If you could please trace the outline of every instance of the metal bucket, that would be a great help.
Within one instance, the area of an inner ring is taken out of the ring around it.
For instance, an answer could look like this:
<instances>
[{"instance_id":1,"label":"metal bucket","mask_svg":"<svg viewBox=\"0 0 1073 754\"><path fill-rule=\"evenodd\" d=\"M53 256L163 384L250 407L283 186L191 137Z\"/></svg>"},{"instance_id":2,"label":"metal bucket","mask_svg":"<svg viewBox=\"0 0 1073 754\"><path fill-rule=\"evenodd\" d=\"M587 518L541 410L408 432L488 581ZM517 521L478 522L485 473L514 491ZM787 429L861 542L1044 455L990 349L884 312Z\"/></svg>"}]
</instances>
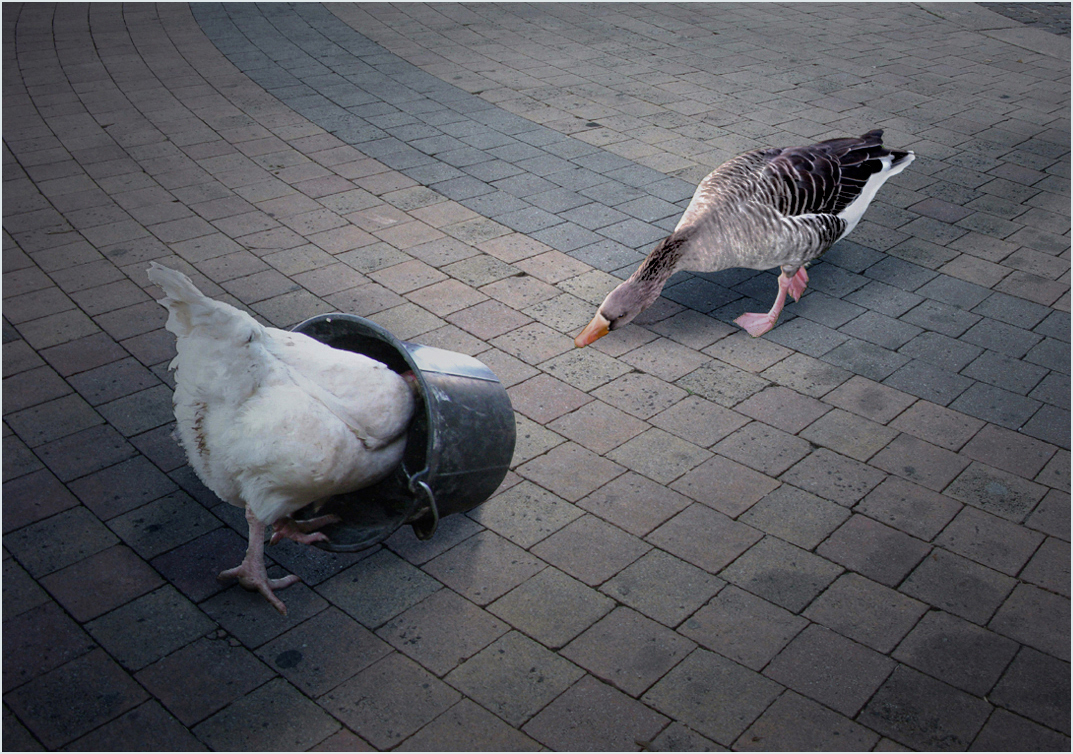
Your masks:
<instances>
[{"instance_id":1,"label":"metal bucket","mask_svg":"<svg viewBox=\"0 0 1073 754\"><path fill-rule=\"evenodd\" d=\"M488 499L504 479L514 452L516 434L513 410L507 393L495 374L480 361L464 354L402 341L372 321L348 313L315 316L292 328L332 347L360 353L383 363L400 374L411 370L419 380L420 400L410 425L403 461L388 477L368 487L331 498L314 513L311 505L295 514L298 519L333 513L341 521L321 528L330 541L317 544L324 549L339 552L354 552L379 543L404 524L410 524L419 539L431 538L441 517L471 509Z\"/></svg>"}]
</instances>

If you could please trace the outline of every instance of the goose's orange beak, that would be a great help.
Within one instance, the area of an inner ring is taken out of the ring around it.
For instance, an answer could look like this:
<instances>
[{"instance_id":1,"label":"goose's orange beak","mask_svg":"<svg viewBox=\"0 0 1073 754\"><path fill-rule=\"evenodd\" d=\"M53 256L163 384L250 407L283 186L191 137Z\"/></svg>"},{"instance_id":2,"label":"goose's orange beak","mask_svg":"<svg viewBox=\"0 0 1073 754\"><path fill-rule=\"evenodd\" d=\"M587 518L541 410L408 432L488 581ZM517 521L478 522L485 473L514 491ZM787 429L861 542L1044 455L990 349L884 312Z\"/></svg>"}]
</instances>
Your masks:
<instances>
[{"instance_id":1,"label":"goose's orange beak","mask_svg":"<svg viewBox=\"0 0 1073 754\"><path fill-rule=\"evenodd\" d=\"M580 348L588 345L607 334L610 329L610 323L602 314L598 313L593 319L575 339L575 346Z\"/></svg>"}]
</instances>

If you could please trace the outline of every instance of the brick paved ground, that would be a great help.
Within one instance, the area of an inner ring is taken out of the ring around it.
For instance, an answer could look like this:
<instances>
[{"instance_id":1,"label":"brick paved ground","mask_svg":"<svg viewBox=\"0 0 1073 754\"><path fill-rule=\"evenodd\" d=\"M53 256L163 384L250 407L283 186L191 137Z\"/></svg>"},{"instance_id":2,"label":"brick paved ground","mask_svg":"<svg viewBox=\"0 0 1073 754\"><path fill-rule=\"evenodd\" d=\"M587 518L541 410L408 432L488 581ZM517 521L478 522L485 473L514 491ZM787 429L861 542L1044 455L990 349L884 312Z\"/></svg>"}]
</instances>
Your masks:
<instances>
[{"instance_id":1,"label":"brick paved ground","mask_svg":"<svg viewBox=\"0 0 1073 754\"><path fill-rule=\"evenodd\" d=\"M1069 40L972 5L250 5L4 4L3 748L8 749L602 749L1070 749ZM171 437L169 360L175 351L144 269L153 258L189 271L207 291L281 327L336 309L371 317L403 338L476 355L499 374L517 410L518 451L501 491L470 514L449 516L428 543L401 529L380 547L347 556L287 545L268 548L273 561L304 580L284 593L291 614L283 620L258 596L217 584L214 573L240 559L246 530L241 514L199 486ZM755 146L803 143L877 127L919 158L883 190L859 228L812 269L810 291L769 335L753 341L728 323L744 310L771 304L773 273L681 274L638 323L580 351L570 341L605 294L675 223L697 180L726 157Z\"/></svg>"}]
</instances>

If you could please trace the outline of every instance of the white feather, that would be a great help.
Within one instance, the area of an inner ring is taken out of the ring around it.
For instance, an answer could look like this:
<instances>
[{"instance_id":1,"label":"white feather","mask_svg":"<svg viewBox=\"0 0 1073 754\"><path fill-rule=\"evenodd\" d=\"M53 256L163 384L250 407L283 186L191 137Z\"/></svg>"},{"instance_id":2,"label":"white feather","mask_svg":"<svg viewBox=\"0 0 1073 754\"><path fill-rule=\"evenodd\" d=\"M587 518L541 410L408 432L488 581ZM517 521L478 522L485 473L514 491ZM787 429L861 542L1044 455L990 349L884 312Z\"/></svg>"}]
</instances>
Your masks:
<instances>
[{"instance_id":1,"label":"white feather","mask_svg":"<svg viewBox=\"0 0 1073 754\"><path fill-rule=\"evenodd\" d=\"M262 326L242 310L204 296L185 275L153 263L148 276L166 291L161 303L171 312L166 327L177 336L177 357L172 361L176 383L174 402L178 433L191 464L203 482L222 499L237 506L248 505L259 520L268 525L319 499L367 486L381 478L399 464L405 446L405 431L414 410L413 394L403 378L384 365L363 355L331 348L305 335Z\"/></svg>"}]
</instances>

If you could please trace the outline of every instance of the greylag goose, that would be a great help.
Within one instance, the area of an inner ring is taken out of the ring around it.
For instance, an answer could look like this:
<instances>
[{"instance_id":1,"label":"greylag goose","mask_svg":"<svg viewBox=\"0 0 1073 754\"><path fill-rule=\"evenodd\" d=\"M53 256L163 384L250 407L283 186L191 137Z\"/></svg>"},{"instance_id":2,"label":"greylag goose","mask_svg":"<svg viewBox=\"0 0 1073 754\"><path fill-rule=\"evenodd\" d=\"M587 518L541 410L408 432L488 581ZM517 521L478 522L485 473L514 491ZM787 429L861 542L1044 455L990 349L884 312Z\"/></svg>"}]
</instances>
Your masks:
<instances>
[{"instance_id":1,"label":"greylag goose","mask_svg":"<svg viewBox=\"0 0 1073 754\"><path fill-rule=\"evenodd\" d=\"M858 138L834 138L810 146L753 150L729 160L703 179L673 232L656 246L635 272L607 296L593 319L574 340L579 348L628 323L656 300L668 279L678 270L709 272L736 267L763 270L779 266L778 295L769 313L745 313L734 321L756 338L774 328L788 293L797 302L809 282L805 267L856 226L881 185L913 162L914 152L886 149L882 144L882 130L872 130Z\"/></svg>"},{"instance_id":2,"label":"greylag goose","mask_svg":"<svg viewBox=\"0 0 1073 754\"><path fill-rule=\"evenodd\" d=\"M166 293L160 303L170 310L165 328L177 336L177 355L169 367L175 371L176 388L173 400L179 438L198 477L223 500L244 509L249 528L249 546L241 564L218 575L221 580L235 579L245 588L258 591L283 615L287 607L273 592L300 580L296 574L269 580L264 561L265 526L273 525L272 544L284 537L306 544L327 539L317 528L338 519L329 515L297 523L291 515L308 504L379 481L400 463L405 446L405 433L414 410L416 381L412 374L401 376L381 363L357 353L331 348L305 335L262 326L242 310L204 296L184 274L152 262L147 275Z\"/></svg>"}]
</instances>

